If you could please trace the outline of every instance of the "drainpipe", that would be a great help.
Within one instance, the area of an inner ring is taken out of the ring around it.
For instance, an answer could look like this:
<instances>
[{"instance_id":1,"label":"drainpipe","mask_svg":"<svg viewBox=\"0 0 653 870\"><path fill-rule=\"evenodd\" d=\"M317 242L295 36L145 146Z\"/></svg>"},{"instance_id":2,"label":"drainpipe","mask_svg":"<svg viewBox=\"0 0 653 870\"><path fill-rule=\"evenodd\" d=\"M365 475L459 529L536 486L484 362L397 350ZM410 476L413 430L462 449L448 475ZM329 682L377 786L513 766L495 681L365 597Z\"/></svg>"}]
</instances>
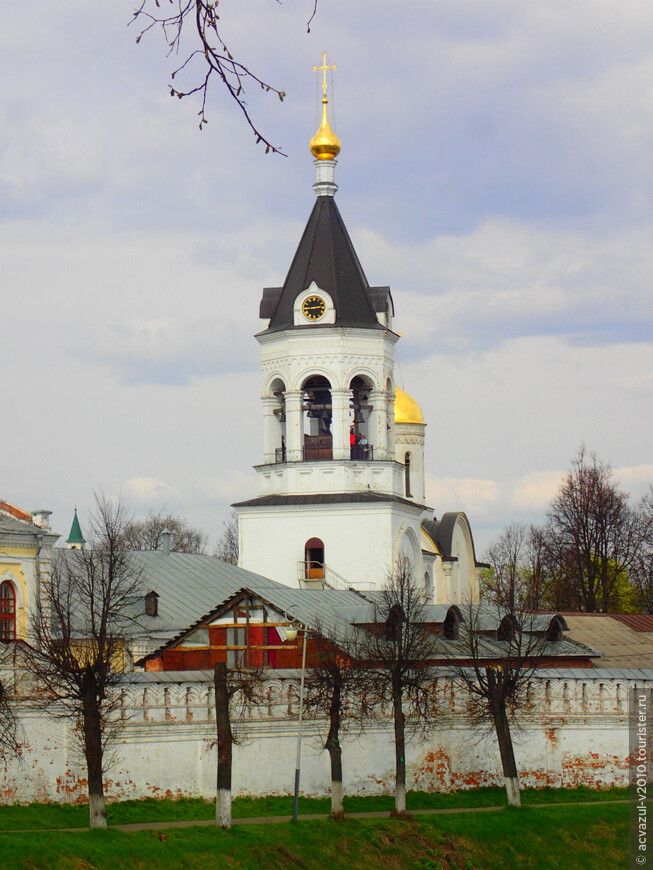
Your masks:
<instances>
[{"instance_id":1,"label":"drainpipe","mask_svg":"<svg viewBox=\"0 0 653 870\"><path fill-rule=\"evenodd\" d=\"M44 535L41 533L36 533L37 545L35 560L36 584L35 599L35 603L38 608L41 604L41 568L40 557ZM29 624L26 628L29 634Z\"/></svg>"}]
</instances>

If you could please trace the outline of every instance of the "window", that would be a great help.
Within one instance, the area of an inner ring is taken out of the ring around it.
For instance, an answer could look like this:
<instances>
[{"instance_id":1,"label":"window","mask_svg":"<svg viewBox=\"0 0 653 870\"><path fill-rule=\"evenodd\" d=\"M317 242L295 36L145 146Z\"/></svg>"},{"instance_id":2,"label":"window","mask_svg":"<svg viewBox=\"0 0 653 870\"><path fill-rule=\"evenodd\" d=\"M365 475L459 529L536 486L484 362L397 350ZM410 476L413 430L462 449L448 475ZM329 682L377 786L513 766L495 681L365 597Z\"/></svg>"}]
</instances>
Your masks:
<instances>
[{"instance_id":1,"label":"window","mask_svg":"<svg viewBox=\"0 0 653 870\"><path fill-rule=\"evenodd\" d=\"M405 466L405 493L406 497L411 497L410 468L411 460L410 453L406 451L404 464Z\"/></svg>"},{"instance_id":2,"label":"window","mask_svg":"<svg viewBox=\"0 0 653 870\"><path fill-rule=\"evenodd\" d=\"M502 641L507 641L511 642L515 639L515 635L519 628L514 618L508 613L500 622L497 632L497 640Z\"/></svg>"},{"instance_id":3,"label":"window","mask_svg":"<svg viewBox=\"0 0 653 870\"><path fill-rule=\"evenodd\" d=\"M442 633L444 638L448 640L457 640L459 637L459 628L460 618L459 614L455 608L450 608L448 611L445 619L443 625Z\"/></svg>"},{"instance_id":4,"label":"window","mask_svg":"<svg viewBox=\"0 0 653 870\"><path fill-rule=\"evenodd\" d=\"M551 642L557 642L563 640L563 629L559 618L553 617L547 629L547 640Z\"/></svg>"},{"instance_id":5,"label":"window","mask_svg":"<svg viewBox=\"0 0 653 870\"><path fill-rule=\"evenodd\" d=\"M158 616L158 600L159 596L155 591L151 591L145 595L145 614L149 616Z\"/></svg>"},{"instance_id":6,"label":"window","mask_svg":"<svg viewBox=\"0 0 653 870\"><path fill-rule=\"evenodd\" d=\"M3 581L0 585L0 640L10 640L15 639L16 635L15 609L15 592L12 583L8 581Z\"/></svg>"}]
</instances>

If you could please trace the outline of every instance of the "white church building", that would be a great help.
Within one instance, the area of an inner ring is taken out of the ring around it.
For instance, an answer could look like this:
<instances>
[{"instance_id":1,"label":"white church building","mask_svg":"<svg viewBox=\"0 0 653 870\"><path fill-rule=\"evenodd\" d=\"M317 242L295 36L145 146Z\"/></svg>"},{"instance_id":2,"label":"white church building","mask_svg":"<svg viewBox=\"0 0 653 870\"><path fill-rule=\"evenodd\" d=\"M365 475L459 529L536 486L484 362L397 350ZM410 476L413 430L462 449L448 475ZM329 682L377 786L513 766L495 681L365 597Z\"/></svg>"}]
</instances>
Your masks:
<instances>
[{"instance_id":1,"label":"white church building","mask_svg":"<svg viewBox=\"0 0 653 870\"><path fill-rule=\"evenodd\" d=\"M256 336L261 347L262 385L263 461L257 468L261 495L234 505L238 516L241 567L292 586L375 589L383 585L401 555L409 558L415 577L423 581L426 601L436 604L478 602L478 568L470 525L463 512L446 513L437 519L425 502L424 447L426 425L419 404L396 384L395 346L401 337L393 330L394 303L389 286L370 287L335 201L335 171L341 143L329 127L325 81L322 122L310 145L316 171L316 200L283 286L264 289L259 312L264 327Z\"/></svg>"}]
</instances>

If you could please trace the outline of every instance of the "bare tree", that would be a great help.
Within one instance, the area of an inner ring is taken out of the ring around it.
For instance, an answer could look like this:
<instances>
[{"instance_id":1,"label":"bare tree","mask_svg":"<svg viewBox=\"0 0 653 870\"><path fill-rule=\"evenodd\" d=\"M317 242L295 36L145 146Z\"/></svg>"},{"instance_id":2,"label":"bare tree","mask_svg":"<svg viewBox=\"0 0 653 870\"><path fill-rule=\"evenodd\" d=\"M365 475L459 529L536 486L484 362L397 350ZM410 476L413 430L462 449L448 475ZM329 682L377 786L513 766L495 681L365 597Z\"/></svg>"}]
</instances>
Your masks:
<instances>
[{"instance_id":1,"label":"bare tree","mask_svg":"<svg viewBox=\"0 0 653 870\"><path fill-rule=\"evenodd\" d=\"M561 570L561 580L569 591L576 608L588 612L608 612L619 608L619 592L641 549L643 529L640 516L629 504L627 494L616 486L610 466L602 462L594 455L588 458L581 447L548 513L548 523L544 540L549 559Z\"/></svg>"},{"instance_id":2,"label":"bare tree","mask_svg":"<svg viewBox=\"0 0 653 870\"><path fill-rule=\"evenodd\" d=\"M126 522L124 534L126 543L130 550L157 550L161 547L163 534L166 530L172 533L171 551L178 552L202 554L206 552L207 536L204 532L191 526L186 519L170 513L164 513L163 509L157 512L150 511L144 519L139 520L131 519Z\"/></svg>"},{"instance_id":3,"label":"bare tree","mask_svg":"<svg viewBox=\"0 0 653 870\"><path fill-rule=\"evenodd\" d=\"M116 719L111 715L117 705L117 693L112 689L120 679L124 655L124 636L135 617L135 601L140 598L140 575L130 560L125 534L127 523L126 509L121 502L113 503L103 496L96 495L94 513L89 522L89 543L84 550L60 551L54 561L51 575L42 585L42 594L33 619L32 629L36 647L25 650L26 663L36 678L49 711L58 716L69 716L78 723L87 769L90 827L106 827L104 796L103 763L108 742L115 732Z\"/></svg>"},{"instance_id":4,"label":"bare tree","mask_svg":"<svg viewBox=\"0 0 653 870\"><path fill-rule=\"evenodd\" d=\"M216 824L225 829L231 828L232 810L232 763L233 745L242 741L240 730L247 712L252 707L262 702L263 696L262 672L258 669L246 669L242 668L228 669L225 662L215 664L214 673L218 757L217 774Z\"/></svg>"},{"instance_id":5,"label":"bare tree","mask_svg":"<svg viewBox=\"0 0 653 870\"><path fill-rule=\"evenodd\" d=\"M653 486L648 495L643 499L640 508L640 516L642 536L642 543L632 568L632 575L633 583L637 591L639 603L642 610L647 613L653 613Z\"/></svg>"},{"instance_id":6,"label":"bare tree","mask_svg":"<svg viewBox=\"0 0 653 870\"><path fill-rule=\"evenodd\" d=\"M397 561L395 569L381 590L373 609L373 620L362 643L362 652L368 664L372 692L381 706L392 705L394 724L395 762L395 814L404 814L406 810L406 763L405 758L406 734L427 729L430 719L430 689L432 681L428 666L434 655L434 637L423 628L426 621L423 593L414 580L410 560L402 555Z\"/></svg>"},{"instance_id":7,"label":"bare tree","mask_svg":"<svg viewBox=\"0 0 653 870\"><path fill-rule=\"evenodd\" d=\"M527 526L522 523L511 523L490 546L487 552L486 560L490 565L489 576L485 577L484 590L485 596L495 603L514 609L517 602L521 603L526 594L523 562L527 535Z\"/></svg>"},{"instance_id":8,"label":"bare tree","mask_svg":"<svg viewBox=\"0 0 653 870\"><path fill-rule=\"evenodd\" d=\"M228 520L223 522L223 534L213 554L225 562L235 565L238 565L239 553L239 538L237 514L233 510Z\"/></svg>"},{"instance_id":9,"label":"bare tree","mask_svg":"<svg viewBox=\"0 0 653 870\"><path fill-rule=\"evenodd\" d=\"M322 744L329 754L331 775L331 816L336 819L344 818L343 795L343 763L341 738L355 722L359 729L370 715L368 670L362 662L361 644L353 634L343 639L335 629L329 630L318 624L315 628L310 667L306 673L304 707L305 715L310 718L327 721L327 731Z\"/></svg>"},{"instance_id":10,"label":"bare tree","mask_svg":"<svg viewBox=\"0 0 653 870\"><path fill-rule=\"evenodd\" d=\"M20 754L20 745L17 733L17 723L13 708L11 697L7 685L4 681L0 680L0 760L4 760L7 756L15 756Z\"/></svg>"},{"instance_id":11,"label":"bare tree","mask_svg":"<svg viewBox=\"0 0 653 870\"><path fill-rule=\"evenodd\" d=\"M168 55L180 56L180 61L170 76L174 84L170 86L170 95L180 99L195 94L200 96L199 124L200 130L207 123L206 106L210 83L216 78L239 107L256 138L257 143L262 142L267 152L284 154L266 139L254 123L251 116L245 90L250 85L276 95L282 102L286 96L285 91L276 88L261 78L247 66L235 59L225 41L221 17L218 13L218 0L168 0L167 11L162 11L160 0L141 0L131 20L140 27L137 42L153 28L160 29L168 47ZM186 88L178 86L177 81L185 75L196 76ZM317 0L313 0L312 11L307 27L308 32L317 8Z\"/></svg>"},{"instance_id":12,"label":"bare tree","mask_svg":"<svg viewBox=\"0 0 653 870\"><path fill-rule=\"evenodd\" d=\"M528 685L537 666L541 666L546 649L549 617L533 614L520 614L508 608L496 608L494 620L499 629L488 630L482 619L488 615L488 609L482 606L468 605L462 622L458 626L459 638L444 650L451 660L451 672L455 683L467 689L469 695L468 716L473 727L481 729L487 727L494 729L498 742L509 805L520 806L519 780L512 739L511 729L530 712Z\"/></svg>"},{"instance_id":13,"label":"bare tree","mask_svg":"<svg viewBox=\"0 0 653 870\"><path fill-rule=\"evenodd\" d=\"M486 601L503 607L535 610L551 606L551 598L555 593L554 585L549 580L555 578L555 570L548 560L543 529L532 525L528 527L521 523L510 523L490 546L485 557L490 566L483 571L481 581L482 598Z\"/></svg>"}]
</instances>

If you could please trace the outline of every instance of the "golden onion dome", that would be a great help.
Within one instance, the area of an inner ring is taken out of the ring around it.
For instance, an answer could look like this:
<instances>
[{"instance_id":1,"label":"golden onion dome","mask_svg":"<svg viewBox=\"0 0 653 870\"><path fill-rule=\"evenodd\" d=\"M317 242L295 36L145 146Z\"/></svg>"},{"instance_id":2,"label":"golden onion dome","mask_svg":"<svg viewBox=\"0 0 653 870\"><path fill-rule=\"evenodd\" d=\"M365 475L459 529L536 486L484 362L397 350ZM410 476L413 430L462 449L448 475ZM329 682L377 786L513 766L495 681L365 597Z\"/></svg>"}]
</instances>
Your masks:
<instances>
[{"instance_id":1,"label":"golden onion dome","mask_svg":"<svg viewBox=\"0 0 653 870\"><path fill-rule=\"evenodd\" d=\"M322 120L320 126L315 134L310 141L309 146L311 152L317 160L333 160L339 153L341 148L341 144L339 139L332 130L329 124L327 114L327 105L328 101L325 94L322 100L323 106Z\"/></svg>"},{"instance_id":2,"label":"golden onion dome","mask_svg":"<svg viewBox=\"0 0 653 870\"><path fill-rule=\"evenodd\" d=\"M396 386L395 395L395 423L413 423L424 424L424 420L421 408L415 399L403 390Z\"/></svg>"}]
</instances>

